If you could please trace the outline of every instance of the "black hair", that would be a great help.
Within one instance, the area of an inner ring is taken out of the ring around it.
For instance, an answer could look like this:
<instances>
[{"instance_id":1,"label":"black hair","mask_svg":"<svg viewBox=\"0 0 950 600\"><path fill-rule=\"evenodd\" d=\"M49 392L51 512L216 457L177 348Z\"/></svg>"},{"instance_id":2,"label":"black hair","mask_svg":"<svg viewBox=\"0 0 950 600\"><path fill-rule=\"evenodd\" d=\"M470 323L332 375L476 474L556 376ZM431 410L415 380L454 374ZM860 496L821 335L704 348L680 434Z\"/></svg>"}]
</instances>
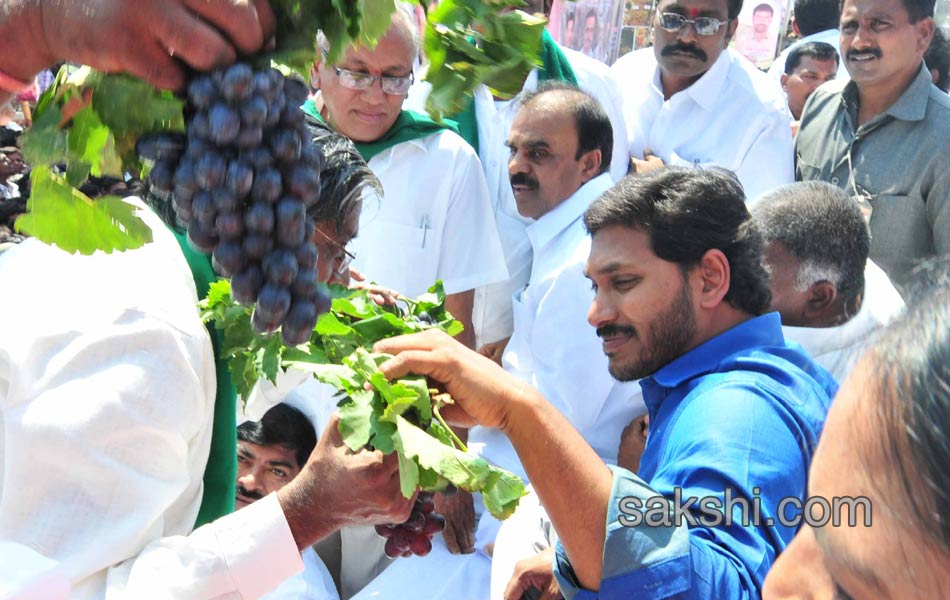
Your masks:
<instances>
[{"instance_id":1,"label":"black hair","mask_svg":"<svg viewBox=\"0 0 950 600\"><path fill-rule=\"evenodd\" d=\"M840 0L796 0L794 6L795 21L802 36L806 36L830 29L837 29L839 25L841 10Z\"/></svg>"},{"instance_id":2,"label":"black hair","mask_svg":"<svg viewBox=\"0 0 950 600\"><path fill-rule=\"evenodd\" d=\"M237 439L261 446L282 446L293 452L299 468L303 467L306 463L316 444L316 434L313 426L309 419L299 410L286 404L279 403L267 411L260 421L248 421L240 424L237 428Z\"/></svg>"},{"instance_id":3,"label":"black hair","mask_svg":"<svg viewBox=\"0 0 950 600\"><path fill-rule=\"evenodd\" d=\"M705 170L680 167L665 167L651 173L627 176L591 204L584 217L585 224L592 237L603 227L618 225L645 232L649 235L652 250L661 259L678 264L684 272L698 263L707 251L717 249L725 253L730 267L730 286L724 299L734 307L750 315L760 315L768 309L771 301L768 272L764 265L762 237L745 204L745 197L741 184L732 172L716 168Z\"/></svg>"},{"instance_id":4,"label":"black hair","mask_svg":"<svg viewBox=\"0 0 950 600\"><path fill-rule=\"evenodd\" d=\"M727 8L728 20L736 19L741 11L743 4L743 0L727 0Z\"/></svg>"},{"instance_id":5,"label":"black hair","mask_svg":"<svg viewBox=\"0 0 950 600\"><path fill-rule=\"evenodd\" d=\"M774 9L770 4L766 3L762 3L753 8L753 13L762 11L766 11L773 15L774 15Z\"/></svg>"},{"instance_id":6,"label":"black hair","mask_svg":"<svg viewBox=\"0 0 950 600\"><path fill-rule=\"evenodd\" d=\"M766 245L780 242L799 263L798 271L795 275L796 286L800 289L826 280L834 285L845 306L854 306L864 290L864 273L870 247L870 231L859 206L846 192L826 182L813 181L790 184L780 187L761 198L751 210Z\"/></svg>"},{"instance_id":7,"label":"black hair","mask_svg":"<svg viewBox=\"0 0 950 600\"><path fill-rule=\"evenodd\" d=\"M910 24L916 23L925 18L933 18L936 0L902 0L902 4L907 11ZM839 18L843 4L844 0L839 0Z\"/></svg>"},{"instance_id":8,"label":"black hair","mask_svg":"<svg viewBox=\"0 0 950 600\"><path fill-rule=\"evenodd\" d=\"M950 277L944 261L937 271L942 274L942 280L907 304L908 312L890 325L867 354L871 373L876 374L875 393L869 397L879 399L878 414L883 435L883 448L886 461L897 471L898 481L895 487L903 491L903 500L911 512L909 518L917 532L930 538L945 551L950 551L950 462Z\"/></svg>"},{"instance_id":9,"label":"black hair","mask_svg":"<svg viewBox=\"0 0 950 600\"><path fill-rule=\"evenodd\" d=\"M839 62L839 56L837 51L832 45L822 42L808 42L794 46L786 57L784 73L790 76L796 68L800 65L802 57L808 56L816 60L824 61L834 59L837 66Z\"/></svg>"},{"instance_id":10,"label":"black hair","mask_svg":"<svg viewBox=\"0 0 950 600\"><path fill-rule=\"evenodd\" d=\"M571 84L555 80L548 80L540 84L536 90L523 94L522 107L526 107L538 97L548 93L559 93L567 95L566 105L573 117L578 136L578 149L574 160L579 160L583 154L599 148L601 152L601 163L598 175L607 172L610 166L613 150L613 130L609 117L600 103L590 95Z\"/></svg>"},{"instance_id":11,"label":"black hair","mask_svg":"<svg viewBox=\"0 0 950 600\"><path fill-rule=\"evenodd\" d=\"M924 56L924 61L928 69L933 69L937 71L938 77L934 84L944 92L950 91L950 43L947 38L943 33L940 27L936 27L932 39Z\"/></svg>"}]
</instances>

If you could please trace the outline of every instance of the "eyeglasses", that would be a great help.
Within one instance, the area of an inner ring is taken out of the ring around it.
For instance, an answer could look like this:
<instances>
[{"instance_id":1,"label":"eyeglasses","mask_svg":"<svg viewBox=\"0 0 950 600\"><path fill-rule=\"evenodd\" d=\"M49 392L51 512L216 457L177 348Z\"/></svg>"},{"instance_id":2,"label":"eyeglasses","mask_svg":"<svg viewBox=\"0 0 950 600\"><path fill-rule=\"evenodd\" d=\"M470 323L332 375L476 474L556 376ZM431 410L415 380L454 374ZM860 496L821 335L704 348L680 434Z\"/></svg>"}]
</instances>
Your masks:
<instances>
[{"instance_id":1,"label":"eyeglasses","mask_svg":"<svg viewBox=\"0 0 950 600\"><path fill-rule=\"evenodd\" d=\"M397 77L393 76L377 76L366 73L348 70L331 65L341 85L346 88L357 90L366 90L372 87L378 79L380 81L383 92L393 95L406 95L415 78L411 72L408 76Z\"/></svg>"},{"instance_id":2,"label":"eyeglasses","mask_svg":"<svg viewBox=\"0 0 950 600\"><path fill-rule=\"evenodd\" d=\"M320 236L323 240L337 251L334 261L339 263L333 273L338 276L343 276L348 274L348 270L351 263L355 259L355 255L344 246L323 232L315 227L314 232Z\"/></svg>"},{"instance_id":3,"label":"eyeglasses","mask_svg":"<svg viewBox=\"0 0 950 600\"><path fill-rule=\"evenodd\" d=\"M683 14L664 12L659 15L659 20L661 28L669 32L677 32L688 24L692 24L695 30L698 35L707 36L716 34L722 26L728 23L730 19L723 21L713 17L700 17L693 19L688 19Z\"/></svg>"}]
</instances>

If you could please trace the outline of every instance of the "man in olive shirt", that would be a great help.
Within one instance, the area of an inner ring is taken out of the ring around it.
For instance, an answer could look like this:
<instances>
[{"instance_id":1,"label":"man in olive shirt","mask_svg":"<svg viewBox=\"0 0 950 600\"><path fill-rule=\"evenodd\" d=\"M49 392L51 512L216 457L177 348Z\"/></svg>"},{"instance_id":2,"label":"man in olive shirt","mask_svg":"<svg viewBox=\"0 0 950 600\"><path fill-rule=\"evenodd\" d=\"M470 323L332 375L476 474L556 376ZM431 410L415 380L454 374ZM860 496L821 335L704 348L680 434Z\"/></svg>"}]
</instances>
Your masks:
<instances>
[{"instance_id":1,"label":"man in olive shirt","mask_svg":"<svg viewBox=\"0 0 950 600\"><path fill-rule=\"evenodd\" d=\"M911 269L924 258L950 252L950 125L950 99L935 87L922 60L934 31L934 0L845 0L841 10L841 55L852 81L830 83L818 88L806 104L796 146L796 175L799 180L825 180L857 196L870 214L871 242L870 258L880 265L899 288L909 285Z\"/></svg>"}]
</instances>

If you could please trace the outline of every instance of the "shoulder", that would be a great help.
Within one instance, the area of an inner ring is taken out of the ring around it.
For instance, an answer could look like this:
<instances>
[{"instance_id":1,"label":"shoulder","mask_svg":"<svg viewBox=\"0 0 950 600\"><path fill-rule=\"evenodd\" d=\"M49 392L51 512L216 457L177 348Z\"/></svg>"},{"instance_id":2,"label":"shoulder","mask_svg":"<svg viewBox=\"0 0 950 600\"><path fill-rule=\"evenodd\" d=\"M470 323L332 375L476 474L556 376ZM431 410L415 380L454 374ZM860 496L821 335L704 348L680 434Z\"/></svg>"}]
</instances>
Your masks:
<instances>
[{"instance_id":1,"label":"shoulder","mask_svg":"<svg viewBox=\"0 0 950 600\"><path fill-rule=\"evenodd\" d=\"M442 165L448 170L462 168L466 165L479 165L478 157L473 148L455 132L448 129L444 129L416 139L403 142L394 147L394 152L399 152L393 156L398 158L400 163L407 161L411 162L424 161L428 164L427 169L437 168Z\"/></svg>"},{"instance_id":2,"label":"shoulder","mask_svg":"<svg viewBox=\"0 0 950 600\"><path fill-rule=\"evenodd\" d=\"M571 67L579 78L585 75L588 75L601 78L606 77L610 70L607 65L580 52L563 46L559 46L567 58Z\"/></svg>"},{"instance_id":3,"label":"shoulder","mask_svg":"<svg viewBox=\"0 0 950 600\"><path fill-rule=\"evenodd\" d=\"M950 96L935 86L931 86L929 90L929 95L925 118L928 122L927 127L937 127L943 134L950 131Z\"/></svg>"},{"instance_id":4,"label":"shoulder","mask_svg":"<svg viewBox=\"0 0 950 600\"><path fill-rule=\"evenodd\" d=\"M738 104L746 103L759 105L768 111L785 116L787 111L785 98L780 85L777 81L758 69L749 61L730 48L725 51L730 64L727 78L731 89L726 101Z\"/></svg>"},{"instance_id":5,"label":"shoulder","mask_svg":"<svg viewBox=\"0 0 950 600\"><path fill-rule=\"evenodd\" d=\"M647 74L651 75L657 64L653 47L649 47L633 51L619 58L609 69L610 74L614 79Z\"/></svg>"}]
</instances>

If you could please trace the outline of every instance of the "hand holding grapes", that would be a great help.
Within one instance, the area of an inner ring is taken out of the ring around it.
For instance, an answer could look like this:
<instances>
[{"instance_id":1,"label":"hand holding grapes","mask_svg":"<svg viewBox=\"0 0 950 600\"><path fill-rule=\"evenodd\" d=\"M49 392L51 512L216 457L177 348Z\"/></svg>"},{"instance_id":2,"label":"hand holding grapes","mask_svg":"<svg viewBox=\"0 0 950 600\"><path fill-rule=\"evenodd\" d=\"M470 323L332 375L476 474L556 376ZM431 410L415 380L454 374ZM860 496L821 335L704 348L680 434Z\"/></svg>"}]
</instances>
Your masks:
<instances>
[{"instance_id":1,"label":"hand holding grapes","mask_svg":"<svg viewBox=\"0 0 950 600\"><path fill-rule=\"evenodd\" d=\"M474 537L475 523L474 502L472 494L464 490L460 490L455 494L450 496L436 495L435 500L435 509L445 517L445 528L443 532L443 538L448 549L453 554L469 554L474 552Z\"/></svg>"}]
</instances>

